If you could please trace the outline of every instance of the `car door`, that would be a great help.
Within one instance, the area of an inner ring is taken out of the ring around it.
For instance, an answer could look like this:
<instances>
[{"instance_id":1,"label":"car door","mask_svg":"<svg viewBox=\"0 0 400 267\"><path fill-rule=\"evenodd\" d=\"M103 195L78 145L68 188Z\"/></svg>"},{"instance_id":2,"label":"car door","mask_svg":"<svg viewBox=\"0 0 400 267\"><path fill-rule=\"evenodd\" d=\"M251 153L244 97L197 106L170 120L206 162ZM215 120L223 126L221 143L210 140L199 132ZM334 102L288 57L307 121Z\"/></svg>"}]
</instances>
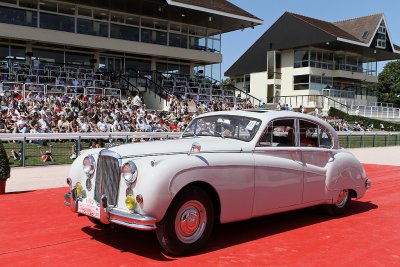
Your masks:
<instances>
[{"instance_id":1,"label":"car door","mask_svg":"<svg viewBox=\"0 0 400 267\"><path fill-rule=\"evenodd\" d=\"M304 182L303 203L317 202L325 199L326 192L326 180L327 166L333 159L333 155L331 150L332 140L327 131L319 125L313 122L305 120L299 120L299 141L302 152L302 160L304 164Z\"/></svg>"},{"instance_id":2,"label":"car door","mask_svg":"<svg viewBox=\"0 0 400 267\"><path fill-rule=\"evenodd\" d=\"M253 216L259 216L271 213L274 209L278 209L302 203L303 183L303 169L300 149L297 145L296 128L295 119L280 119L270 122L267 126L254 151L255 167L255 190L253 210Z\"/></svg>"}]
</instances>

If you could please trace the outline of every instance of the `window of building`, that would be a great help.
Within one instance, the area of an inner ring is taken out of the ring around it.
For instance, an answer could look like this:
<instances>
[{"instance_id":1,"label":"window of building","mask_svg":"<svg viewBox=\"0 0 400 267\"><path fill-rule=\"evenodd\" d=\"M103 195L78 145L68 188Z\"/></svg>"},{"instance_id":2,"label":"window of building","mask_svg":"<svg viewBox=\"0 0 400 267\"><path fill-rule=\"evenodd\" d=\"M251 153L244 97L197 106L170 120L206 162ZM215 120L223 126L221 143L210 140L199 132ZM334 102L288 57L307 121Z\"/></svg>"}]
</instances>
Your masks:
<instances>
[{"instance_id":1,"label":"window of building","mask_svg":"<svg viewBox=\"0 0 400 267\"><path fill-rule=\"evenodd\" d=\"M59 3L58 6L58 13L71 15L75 15L75 6L73 5L67 4L63 4Z\"/></svg>"},{"instance_id":2,"label":"window of building","mask_svg":"<svg viewBox=\"0 0 400 267\"><path fill-rule=\"evenodd\" d=\"M294 56L294 66L295 68L308 67L309 65L309 51L307 50L296 50Z\"/></svg>"},{"instance_id":3,"label":"window of building","mask_svg":"<svg viewBox=\"0 0 400 267\"><path fill-rule=\"evenodd\" d=\"M143 71L150 71L151 69L151 62L149 61L138 59L125 58L125 70L128 72Z\"/></svg>"},{"instance_id":4,"label":"window of building","mask_svg":"<svg viewBox=\"0 0 400 267\"><path fill-rule=\"evenodd\" d=\"M17 0L0 0L0 3L4 3L9 4L17 5Z\"/></svg>"},{"instance_id":5,"label":"window of building","mask_svg":"<svg viewBox=\"0 0 400 267\"><path fill-rule=\"evenodd\" d=\"M91 64L91 60L93 57L93 55L89 54L78 53L72 52L67 51L65 54L65 64L76 65L86 65L90 66Z\"/></svg>"},{"instance_id":6,"label":"window of building","mask_svg":"<svg viewBox=\"0 0 400 267\"><path fill-rule=\"evenodd\" d=\"M163 32L147 29L142 28L141 31L141 42L157 44L162 45L167 45L167 32Z\"/></svg>"},{"instance_id":7,"label":"window of building","mask_svg":"<svg viewBox=\"0 0 400 267\"><path fill-rule=\"evenodd\" d=\"M108 37L108 23L106 22L102 22L85 19L79 18L77 20L77 32L82 34L98 36L104 37Z\"/></svg>"},{"instance_id":8,"label":"window of building","mask_svg":"<svg viewBox=\"0 0 400 267\"><path fill-rule=\"evenodd\" d=\"M123 14L115 13L111 13L110 17L110 21L120 23L125 23L125 15Z\"/></svg>"},{"instance_id":9,"label":"window of building","mask_svg":"<svg viewBox=\"0 0 400 267\"><path fill-rule=\"evenodd\" d=\"M40 10L50 11L53 12L57 12L57 3L48 1L41 0L40 3Z\"/></svg>"},{"instance_id":10,"label":"window of building","mask_svg":"<svg viewBox=\"0 0 400 267\"><path fill-rule=\"evenodd\" d=\"M9 45L1 44L0 45L0 58L5 59L3 58L8 58L10 52L10 48Z\"/></svg>"},{"instance_id":11,"label":"window of building","mask_svg":"<svg viewBox=\"0 0 400 267\"><path fill-rule=\"evenodd\" d=\"M37 58L42 62L57 63L64 63L64 51L53 50L53 51L46 49L37 48L33 48L32 52L34 57Z\"/></svg>"},{"instance_id":12,"label":"window of building","mask_svg":"<svg viewBox=\"0 0 400 267\"><path fill-rule=\"evenodd\" d=\"M279 147L291 147L296 146L295 129L294 124L294 120L290 119L285 120L276 120L270 123L266 128L258 143L258 147L272 147L270 146Z\"/></svg>"},{"instance_id":13,"label":"window of building","mask_svg":"<svg viewBox=\"0 0 400 267\"><path fill-rule=\"evenodd\" d=\"M188 46L188 37L185 35L177 34L173 33L169 33L169 46L179 47L183 48L187 48Z\"/></svg>"},{"instance_id":14,"label":"window of building","mask_svg":"<svg viewBox=\"0 0 400 267\"><path fill-rule=\"evenodd\" d=\"M38 3L38 1L36 0L19 0L19 6L26 8L35 9L37 9Z\"/></svg>"},{"instance_id":15,"label":"window of building","mask_svg":"<svg viewBox=\"0 0 400 267\"><path fill-rule=\"evenodd\" d=\"M310 84L309 88L312 90L316 90L321 91L324 89L329 89L333 88L333 78L331 77L315 75L310 75Z\"/></svg>"},{"instance_id":16,"label":"window of building","mask_svg":"<svg viewBox=\"0 0 400 267\"><path fill-rule=\"evenodd\" d=\"M110 37L113 38L125 40L134 41L139 41L139 28L128 26L121 25L117 24L110 24Z\"/></svg>"},{"instance_id":17,"label":"window of building","mask_svg":"<svg viewBox=\"0 0 400 267\"><path fill-rule=\"evenodd\" d=\"M362 39L364 39L364 40L368 38L369 32L370 31L364 31L363 36L362 34Z\"/></svg>"},{"instance_id":18,"label":"window of building","mask_svg":"<svg viewBox=\"0 0 400 267\"><path fill-rule=\"evenodd\" d=\"M78 15L81 16L88 17L92 17L92 10L88 8L80 7L78 7Z\"/></svg>"},{"instance_id":19,"label":"window of building","mask_svg":"<svg viewBox=\"0 0 400 267\"><path fill-rule=\"evenodd\" d=\"M294 90L308 90L309 88L309 75L296 75L298 76L294 76Z\"/></svg>"},{"instance_id":20,"label":"window of building","mask_svg":"<svg viewBox=\"0 0 400 267\"><path fill-rule=\"evenodd\" d=\"M47 29L69 32L75 32L75 21L74 17L59 15L47 13L42 12L40 16L40 28Z\"/></svg>"},{"instance_id":21,"label":"window of building","mask_svg":"<svg viewBox=\"0 0 400 267\"><path fill-rule=\"evenodd\" d=\"M131 25L139 26L140 22L140 18L137 16L130 15L126 15L126 19L125 23Z\"/></svg>"},{"instance_id":22,"label":"window of building","mask_svg":"<svg viewBox=\"0 0 400 267\"><path fill-rule=\"evenodd\" d=\"M109 12L105 10L93 10L93 18L97 20L104 20L108 21L109 17Z\"/></svg>"},{"instance_id":23,"label":"window of building","mask_svg":"<svg viewBox=\"0 0 400 267\"><path fill-rule=\"evenodd\" d=\"M0 23L4 23L16 25L26 26L33 27L37 27L37 12L35 11L26 10L14 8L10 7L0 6Z\"/></svg>"},{"instance_id":24,"label":"window of building","mask_svg":"<svg viewBox=\"0 0 400 267\"><path fill-rule=\"evenodd\" d=\"M10 46L10 54L11 58L13 58L19 60L25 60L26 55L26 51L25 47L15 46Z\"/></svg>"}]
</instances>

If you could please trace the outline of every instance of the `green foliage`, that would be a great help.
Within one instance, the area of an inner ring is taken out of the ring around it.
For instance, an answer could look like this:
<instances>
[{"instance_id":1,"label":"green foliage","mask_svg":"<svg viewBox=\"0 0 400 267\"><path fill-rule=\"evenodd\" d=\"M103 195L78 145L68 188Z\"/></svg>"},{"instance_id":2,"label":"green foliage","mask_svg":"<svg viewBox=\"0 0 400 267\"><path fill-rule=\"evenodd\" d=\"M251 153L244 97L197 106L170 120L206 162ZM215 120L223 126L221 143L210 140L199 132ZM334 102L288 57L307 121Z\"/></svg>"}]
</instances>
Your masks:
<instances>
[{"instance_id":1,"label":"green foliage","mask_svg":"<svg viewBox=\"0 0 400 267\"><path fill-rule=\"evenodd\" d=\"M366 125L374 124L375 127L379 127L380 123L384 125L385 129L388 129L391 125L395 131L400 131L400 124L376 119L360 116L350 115L345 112L342 111L335 108L331 107L329 111L329 116L334 117L339 117L337 118L343 119L349 122L353 122L357 121L358 122L362 122Z\"/></svg>"},{"instance_id":2,"label":"green foliage","mask_svg":"<svg viewBox=\"0 0 400 267\"><path fill-rule=\"evenodd\" d=\"M393 103L400 106L400 61L394 61L386 64L383 70L379 75L378 92L378 101L380 102Z\"/></svg>"},{"instance_id":3,"label":"green foliage","mask_svg":"<svg viewBox=\"0 0 400 267\"><path fill-rule=\"evenodd\" d=\"M0 180L4 180L3 181L7 180L10 176L10 167L7 155L2 142L0 140Z\"/></svg>"}]
</instances>

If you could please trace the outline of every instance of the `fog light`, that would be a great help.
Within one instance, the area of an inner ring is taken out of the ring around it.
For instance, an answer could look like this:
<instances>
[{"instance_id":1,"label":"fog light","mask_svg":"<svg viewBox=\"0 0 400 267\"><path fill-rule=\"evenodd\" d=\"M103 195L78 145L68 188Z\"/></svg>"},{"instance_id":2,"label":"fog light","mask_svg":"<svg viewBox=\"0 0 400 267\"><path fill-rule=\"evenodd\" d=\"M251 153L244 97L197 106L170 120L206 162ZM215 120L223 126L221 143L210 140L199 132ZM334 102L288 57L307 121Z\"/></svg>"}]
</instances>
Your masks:
<instances>
[{"instance_id":1,"label":"fog light","mask_svg":"<svg viewBox=\"0 0 400 267\"><path fill-rule=\"evenodd\" d=\"M133 210L135 207L135 203L136 205L135 199L132 195L128 195L126 198L126 201L125 199L126 206L129 210Z\"/></svg>"},{"instance_id":2,"label":"fog light","mask_svg":"<svg viewBox=\"0 0 400 267\"><path fill-rule=\"evenodd\" d=\"M82 193L82 186L78 181L78 183L76 183L75 187L76 189L76 193L78 197L80 197Z\"/></svg>"}]
</instances>

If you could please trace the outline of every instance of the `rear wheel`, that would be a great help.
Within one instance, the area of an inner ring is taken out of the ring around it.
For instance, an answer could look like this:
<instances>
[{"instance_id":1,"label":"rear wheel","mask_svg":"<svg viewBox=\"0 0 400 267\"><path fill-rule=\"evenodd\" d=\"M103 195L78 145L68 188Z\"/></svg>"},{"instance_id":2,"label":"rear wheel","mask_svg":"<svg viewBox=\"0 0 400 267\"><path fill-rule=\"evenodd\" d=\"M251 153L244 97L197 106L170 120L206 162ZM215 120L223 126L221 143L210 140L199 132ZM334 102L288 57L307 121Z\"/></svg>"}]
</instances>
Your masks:
<instances>
[{"instance_id":1,"label":"rear wheel","mask_svg":"<svg viewBox=\"0 0 400 267\"><path fill-rule=\"evenodd\" d=\"M181 255L191 253L200 249L207 241L212 231L214 220L214 209L212 201L206 192L200 188L194 187L189 187L179 194L173 202L167 212L162 221L158 222L156 233L161 246L171 255Z\"/></svg>"},{"instance_id":2,"label":"rear wheel","mask_svg":"<svg viewBox=\"0 0 400 267\"><path fill-rule=\"evenodd\" d=\"M335 203L333 204L325 205L325 210L328 214L333 215L338 215L342 214L347 211L351 203L351 199L350 192L348 189L343 189L345 190L340 191Z\"/></svg>"}]
</instances>

